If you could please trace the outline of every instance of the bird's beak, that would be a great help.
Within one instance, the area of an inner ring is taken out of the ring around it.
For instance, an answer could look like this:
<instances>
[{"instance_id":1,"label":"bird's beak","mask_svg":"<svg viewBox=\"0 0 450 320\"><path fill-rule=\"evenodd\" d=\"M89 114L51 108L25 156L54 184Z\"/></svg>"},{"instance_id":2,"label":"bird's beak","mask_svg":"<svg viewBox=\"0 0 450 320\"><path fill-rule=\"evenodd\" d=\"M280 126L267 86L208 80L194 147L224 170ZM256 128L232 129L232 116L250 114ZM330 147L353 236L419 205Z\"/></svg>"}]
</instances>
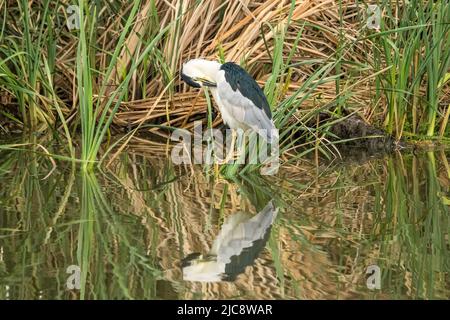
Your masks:
<instances>
[{"instance_id":1,"label":"bird's beak","mask_svg":"<svg viewBox=\"0 0 450 320\"><path fill-rule=\"evenodd\" d=\"M181 267L184 268L192 265L193 263L194 262L200 258L202 258L202 255L199 253L191 253L183 259L182 259L181 263Z\"/></svg>"},{"instance_id":2,"label":"bird's beak","mask_svg":"<svg viewBox=\"0 0 450 320\"><path fill-rule=\"evenodd\" d=\"M203 86L210 87L216 87L217 85L217 84L208 80L204 79L199 79L199 80L202 84Z\"/></svg>"},{"instance_id":3,"label":"bird's beak","mask_svg":"<svg viewBox=\"0 0 450 320\"><path fill-rule=\"evenodd\" d=\"M181 79L188 84L188 85L196 88L200 88L201 87L199 83L195 82L192 78L188 76L183 73L181 73Z\"/></svg>"},{"instance_id":4,"label":"bird's beak","mask_svg":"<svg viewBox=\"0 0 450 320\"><path fill-rule=\"evenodd\" d=\"M185 82L190 86L197 88L200 88L201 86L210 87L215 87L218 85L217 84L213 82L203 78L192 78L183 73L181 73L181 79Z\"/></svg>"}]
</instances>

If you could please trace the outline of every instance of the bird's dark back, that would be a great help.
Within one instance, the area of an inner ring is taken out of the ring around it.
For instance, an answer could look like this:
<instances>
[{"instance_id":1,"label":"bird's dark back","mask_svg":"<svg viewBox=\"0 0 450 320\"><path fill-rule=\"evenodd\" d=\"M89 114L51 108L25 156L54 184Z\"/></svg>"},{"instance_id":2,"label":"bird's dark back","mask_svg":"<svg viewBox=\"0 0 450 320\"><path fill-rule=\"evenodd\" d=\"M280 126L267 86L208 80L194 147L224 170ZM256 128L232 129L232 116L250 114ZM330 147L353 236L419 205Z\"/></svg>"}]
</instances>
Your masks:
<instances>
[{"instance_id":1,"label":"bird's dark back","mask_svg":"<svg viewBox=\"0 0 450 320\"><path fill-rule=\"evenodd\" d=\"M227 62L222 65L220 69L225 71L225 79L230 85L233 91L239 90L242 95L252 101L258 108L262 109L270 119L272 118L271 111L266 97L264 93L257 83L243 68L236 64L232 62Z\"/></svg>"}]
</instances>

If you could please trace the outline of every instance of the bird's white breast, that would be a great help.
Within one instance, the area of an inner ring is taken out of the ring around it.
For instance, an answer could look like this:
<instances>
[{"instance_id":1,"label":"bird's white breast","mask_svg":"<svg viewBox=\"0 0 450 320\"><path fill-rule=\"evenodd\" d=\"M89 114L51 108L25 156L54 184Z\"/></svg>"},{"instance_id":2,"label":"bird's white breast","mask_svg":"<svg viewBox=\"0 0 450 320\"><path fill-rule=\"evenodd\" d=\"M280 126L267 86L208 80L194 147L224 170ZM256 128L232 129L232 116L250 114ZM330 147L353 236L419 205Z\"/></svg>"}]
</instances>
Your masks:
<instances>
[{"instance_id":1,"label":"bird's white breast","mask_svg":"<svg viewBox=\"0 0 450 320\"><path fill-rule=\"evenodd\" d=\"M224 123L228 125L231 129L235 129L240 128L240 124L234 119L236 118L231 114L232 108L229 108L226 103L222 100L220 98L217 92L217 89L212 89L211 91L214 99L218 107L222 117Z\"/></svg>"},{"instance_id":2,"label":"bird's white breast","mask_svg":"<svg viewBox=\"0 0 450 320\"><path fill-rule=\"evenodd\" d=\"M219 97L221 96L217 93L218 88L212 88L211 92L221 114L223 121L232 129L238 129L240 128L244 130L248 129L248 126L239 121L238 120L235 114L232 113L236 106L231 105ZM228 90L232 91L231 87L226 81L225 77L225 73L222 69L217 73L216 80L217 86L222 88L227 87Z\"/></svg>"}]
</instances>

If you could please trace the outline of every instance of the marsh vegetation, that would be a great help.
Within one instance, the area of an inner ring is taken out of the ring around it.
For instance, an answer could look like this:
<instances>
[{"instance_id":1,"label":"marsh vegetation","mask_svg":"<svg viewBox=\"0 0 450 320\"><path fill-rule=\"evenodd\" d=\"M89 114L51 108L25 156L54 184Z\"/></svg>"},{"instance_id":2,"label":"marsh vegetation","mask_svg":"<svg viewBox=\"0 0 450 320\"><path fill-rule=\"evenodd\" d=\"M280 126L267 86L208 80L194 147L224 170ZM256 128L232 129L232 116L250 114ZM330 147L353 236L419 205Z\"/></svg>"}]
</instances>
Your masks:
<instances>
[{"instance_id":1,"label":"marsh vegetation","mask_svg":"<svg viewBox=\"0 0 450 320\"><path fill-rule=\"evenodd\" d=\"M296 0L240 1L204 0L66 1L0 0L0 299L205 298L273 298L282 299L327 298L449 298L450 245L449 240L450 170L448 158L450 103L450 1L377 1L380 11L379 28L368 25L367 2L339 0ZM207 91L193 90L181 81L179 71L183 62L195 57L240 63L259 83L267 97L280 135L280 171L275 175L261 177L252 165L176 166L170 161L171 133L178 128L192 130L194 121L202 121L205 128L220 126L221 120ZM255 216L272 199L279 212L259 252L234 281L205 283L183 281L181 263L190 254L208 252L227 218L241 211ZM406 144L411 147L405 152L375 148L356 148L351 142L379 137L381 131L393 145ZM366 285L366 269L375 264L381 269L381 290L369 290ZM81 289L67 290L67 269L72 264L81 269ZM348 129L345 121L357 117L357 127Z\"/></svg>"}]
</instances>

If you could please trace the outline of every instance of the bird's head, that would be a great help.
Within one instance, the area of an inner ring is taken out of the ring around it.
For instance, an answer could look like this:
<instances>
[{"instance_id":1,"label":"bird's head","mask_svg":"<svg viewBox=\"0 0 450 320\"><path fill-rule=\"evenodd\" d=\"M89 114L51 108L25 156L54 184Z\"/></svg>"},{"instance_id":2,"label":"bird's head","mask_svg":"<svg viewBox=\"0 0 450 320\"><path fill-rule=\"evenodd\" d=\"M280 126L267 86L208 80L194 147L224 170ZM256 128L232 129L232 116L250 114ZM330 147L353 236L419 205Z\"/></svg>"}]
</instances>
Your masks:
<instances>
[{"instance_id":1,"label":"bird's head","mask_svg":"<svg viewBox=\"0 0 450 320\"><path fill-rule=\"evenodd\" d=\"M188 281L215 282L222 281L223 275L225 271L225 264L218 262L215 256L209 255L204 256L198 253L192 253L183 259L182 264L183 280Z\"/></svg>"},{"instance_id":2,"label":"bird's head","mask_svg":"<svg viewBox=\"0 0 450 320\"><path fill-rule=\"evenodd\" d=\"M182 80L186 82L188 85L199 88L204 86L207 87L216 87L217 83L217 75L220 70L221 64L215 61L211 61L202 59L192 59L183 64L181 75Z\"/></svg>"}]
</instances>

